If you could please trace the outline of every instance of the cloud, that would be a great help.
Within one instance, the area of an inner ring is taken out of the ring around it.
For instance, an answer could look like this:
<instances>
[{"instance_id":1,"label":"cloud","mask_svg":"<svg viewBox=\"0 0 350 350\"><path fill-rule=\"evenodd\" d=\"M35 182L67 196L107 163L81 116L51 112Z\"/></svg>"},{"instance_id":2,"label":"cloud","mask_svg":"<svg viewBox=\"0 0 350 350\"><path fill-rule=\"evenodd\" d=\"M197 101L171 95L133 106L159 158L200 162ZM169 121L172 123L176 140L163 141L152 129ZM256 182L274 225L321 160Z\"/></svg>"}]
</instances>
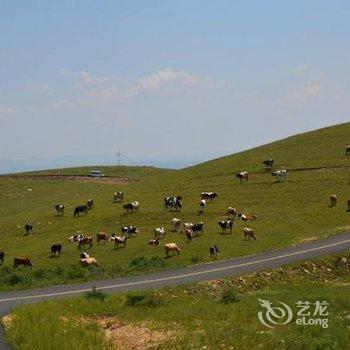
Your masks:
<instances>
[{"instance_id":1,"label":"cloud","mask_svg":"<svg viewBox=\"0 0 350 350\"><path fill-rule=\"evenodd\" d=\"M110 79L106 76L94 76L89 73L90 72L84 71L80 71L79 74L81 81L86 84L102 84L108 81Z\"/></svg>"},{"instance_id":2,"label":"cloud","mask_svg":"<svg viewBox=\"0 0 350 350\"><path fill-rule=\"evenodd\" d=\"M305 63L303 64L297 65L294 70L297 73L302 73L306 71L310 68L310 64Z\"/></svg>"},{"instance_id":3,"label":"cloud","mask_svg":"<svg viewBox=\"0 0 350 350\"><path fill-rule=\"evenodd\" d=\"M5 115L12 114L17 112L17 109L13 107L4 106L0 106L0 115Z\"/></svg>"}]
</instances>

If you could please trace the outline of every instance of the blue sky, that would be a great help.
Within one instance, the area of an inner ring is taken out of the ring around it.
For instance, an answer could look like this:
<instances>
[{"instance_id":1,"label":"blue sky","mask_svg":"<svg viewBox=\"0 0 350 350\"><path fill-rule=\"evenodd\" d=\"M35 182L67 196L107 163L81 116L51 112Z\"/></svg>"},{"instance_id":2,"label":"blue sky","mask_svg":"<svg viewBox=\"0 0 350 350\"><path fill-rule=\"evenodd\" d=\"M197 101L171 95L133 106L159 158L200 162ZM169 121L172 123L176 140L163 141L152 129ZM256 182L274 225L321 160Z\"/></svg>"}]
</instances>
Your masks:
<instances>
[{"instance_id":1,"label":"blue sky","mask_svg":"<svg viewBox=\"0 0 350 350\"><path fill-rule=\"evenodd\" d=\"M214 152L229 153L298 132L350 120L350 40L350 2L344 1L138 1L0 1L0 158L52 157L70 154L109 154L119 149L129 156L154 156Z\"/></svg>"}]
</instances>

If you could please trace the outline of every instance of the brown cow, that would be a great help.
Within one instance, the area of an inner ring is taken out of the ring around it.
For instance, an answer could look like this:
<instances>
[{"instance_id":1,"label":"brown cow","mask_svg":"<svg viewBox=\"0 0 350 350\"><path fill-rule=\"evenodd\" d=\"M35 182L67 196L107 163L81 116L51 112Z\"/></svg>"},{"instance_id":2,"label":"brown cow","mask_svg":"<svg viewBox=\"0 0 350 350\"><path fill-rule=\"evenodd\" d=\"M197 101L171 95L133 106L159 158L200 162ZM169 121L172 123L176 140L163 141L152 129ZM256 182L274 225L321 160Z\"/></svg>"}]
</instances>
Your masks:
<instances>
[{"instance_id":1,"label":"brown cow","mask_svg":"<svg viewBox=\"0 0 350 350\"><path fill-rule=\"evenodd\" d=\"M79 260L80 263L82 267L92 266L96 266L99 267L100 265L96 259L91 257L87 257L89 258L83 258Z\"/></svg>"},{"instance_id":2,"label":"brown cow","mask_svg":"<svg viewBox=\"0 0 350 350\"><path fill-rule=\"evenodd\" d=\"M257 238L254 233L254 230L249 228L245 228L243 229L244 235L244 239L245 239L249 238L250 241L250 237L251 239L252 237L255 241Z\"/></svg>"},{"instance_id":3,"label":"brown cow","mask_svg":"<svg viewBox=\"0 0 350 350\"><path fill-rule=\"evenodd\" d=\"M330 206L332 207L336 206L338 199L336 195L334 194L333 193L330 197Z\"/></svg>"},{"instance_id":4,"label":"brown cow","mask_svg":"<svg viewBox=\"0 0 350 350\"><path fill-rule=\"evenodd\" d=\"M97 233L97 244L100 244L100 242L104 242L102 243L108 242L108 240L109 238L107 233L105 232L101 232Z\"/></svg>"},{"instance_id":5,"label":"brown cow","mask_svg":"<svg viewBox=\"0 0 350 350\"><path fill-rule=\"evenodd\" d=\"M78 242L78 249L82 249L80 248L84 246L84 247L88 245L90 249L92 247L93 243L93 237L83 237L78 240L79 244Z\"/></svg>"},{"instance_id":6,"label":"brown cow","mask_svg":"<svg viewBox=\"0 0 350 350\"><path fill-rule=\"evenodd\" d=\"M13 268L15 269L20 265L22 265L26 267L33 267L33 265L28 257L15 257L14 259L14 263Z\"/></svg>"},{"instance_id":7,"label":"brown cow","mask_svg":"<svg viewBox=\"0 0 350 350\"><path fill-rule=\"evenodd\" d=\"M236 209L232 207L228 207L227 210L227 212L226 213L229 218L234 217L237 215L237 211Z\"/></svg>"},{"instance_id":8,"label":"brown cow","mask_svg":"<svg viewBox=\"0 0 350 350\"><path fill-rule=\"evenodd\" d=\"M181 250L177 245L176 243L168 243L164 245L165 249L165 250L167 257L169 257L169 253L172 252L177 252L177 254L180 254Z\"/></svg>"}]
</instances>

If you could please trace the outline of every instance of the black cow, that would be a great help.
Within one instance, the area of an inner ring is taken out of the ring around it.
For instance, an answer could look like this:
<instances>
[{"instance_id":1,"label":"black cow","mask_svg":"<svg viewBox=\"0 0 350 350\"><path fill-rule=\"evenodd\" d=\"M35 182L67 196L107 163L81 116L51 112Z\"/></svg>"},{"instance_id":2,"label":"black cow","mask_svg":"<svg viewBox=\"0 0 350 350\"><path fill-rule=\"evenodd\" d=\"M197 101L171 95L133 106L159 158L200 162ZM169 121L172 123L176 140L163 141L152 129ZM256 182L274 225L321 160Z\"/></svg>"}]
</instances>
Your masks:
<instances>
[{"instance_id":1,"label":"black cow","mask_svg":"<svg viewBox=\"0 0 350 350\"><path fill-rule=\"evenodd\" d=\"M61 215L62 216L64 215L64 211L65 207L63 205L57 204L59 205L55 205L54 207L57 213L57 216Z\"/></svg>"},{"instance_id":2,"label":"black cow","mask_svg":"<svg viewBox=\"0 0 350 350\"><path fill-rule=\"evenodd\" d=\"M209 249L210 254L211 258L216 257L218 256L219 252L219 250L217 246L216 245L212 245Z\"/></svg>"},{"instance_id":3,"label":"black cow","mask_svg":"<svg viewBox=\"0 0 350 350\"><path fill-rule=\"evenodd\" d=\"M205 231L204 230L204 223L202 222L194 224L192 227L190 227L192 230L194 234L201 232Z\"/></svg>"},{"instance_id":4,"label":"black cow","mask_svg":"<svg viewBox=\"0 0 350 350\"><path fill-rule=\"evenodd\" d=\"M2 251L0 251L0 266L3 264L5 256L5 253Z\"/></svg>"},{"instance_id":5,"label":"black cow","mask_svg":"<svg viewBox=\"0 0 350 350\"><path fill-rule=\"evenodd\" d=\"M88 208L87 205L80 205L82 206L77 206L74 211L74 217L79 216L80 216L80 213L84 213L84 215L88 212Z\"/></svg>"},{"instance_id":6,"label":"black cow","mask_svg":"<svg viewBox=\"0 0 350 350\"><path fill-rule=\"evenodd\" d=\"M59 255L61 254L62 246L61 244L55 244L51 246L51 255Z\"/></svg>"},{"instance_id":7,"label":"black cow","mask_svg":"<svg viewBox=\"0 0 350 350\"><path fill-rule=\"evenodd\" d=\"M26 232L26 235L30 234L34 229L34 226L32 224L28 223L26 223L24 227Z\"/></svg>"},{"instance_id":8,"label":"black cow","mask_svg":"<svg viewBox=\"0 0 350 350\"><path fill-rule=\"evenodd\" d=\"M266 159L262 162L268 170L271 170L273 166L274 162L275 161L271 158L267 159Z\"/></svg>"},{"instance_id":9,"label":"black cow","mask_svg":"<svg viewBox=\"0 0 350 350\"><path fill-rule=\"evenodd\" d=\"M223 233L226 233L226 230L229 229L231 234L232 232L232 228L234 224L233 220L220 220L222 221L218 221L218 224L221 228Z\"/></svg>"}]
</instances>

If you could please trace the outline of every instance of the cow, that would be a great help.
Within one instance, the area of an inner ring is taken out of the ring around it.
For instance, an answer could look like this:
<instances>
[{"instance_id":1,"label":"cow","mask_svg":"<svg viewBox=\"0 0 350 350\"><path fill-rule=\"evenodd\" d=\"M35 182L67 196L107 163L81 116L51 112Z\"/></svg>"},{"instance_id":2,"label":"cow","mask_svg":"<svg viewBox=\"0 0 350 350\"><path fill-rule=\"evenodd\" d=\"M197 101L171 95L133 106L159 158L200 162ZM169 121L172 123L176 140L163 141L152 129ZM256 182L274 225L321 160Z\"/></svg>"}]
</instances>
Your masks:
<instances>
[{"instance_id":1,"label":"cow","mask_svg":"<svg viewBox=\"0 0 350 350\"><path fill-rule=\"evenodd\" d=\"M23 265L25 267L33 267L33 265L29 258L27 257L15 257L14 260L13 268L16 269L18 266Z\"/></svg>"},{"instance_id":2,"label":"cow","mask_svg":"<svg viewBox=\"0 0 350 350\"><path fill-rule=\"evenodd\" d=\"M175 253L180 254L181 250L176 243L168 243L164 245L166 256L168 257L170 256L170 252L177 252Z\"/></svg>"},{"instance_id":3,"label":"cow","mask_svg":"<svg viewBox=\"0 0 350 350\"><path fill-rule=\"evenodd\" d=\"M176 232L180 230L181 224L181 219L175 218L174 217L171 221L172 227L173 227L173 231Z\"/></svg>"},{"instance_id":4,"label":"cow","mask_svg":"<svg viewBox=\"0 0 350 350\"><path fill-rule=\"evenodd\" d=\"M330 199L330 206L332 207L336 206L338 199L336 195L334 194L332 194L329 199Z\"/></svg>"},{"instance_id":5,"label":"cow","mask_svg":"<svg viewBox=\"0 0 350 350\"><path fill-rule=\"evenodd\" d=\"M139 202L135 201L136 202L128 203L127 203L123 205L123 209L126 210L127 213L131 213L135 211L139 211Z\"/></svg>"},{"instance_id":6,"label":"cow","mask_svg":"<svg viewBox=\"0 0 350 350\"><path fill-rule=\"evenodd\" d=\"M54 207L56 211L56 215L58 216L62 216L64 215L64 211L65 207L66 206L59 204L55 205Z\"/></svg>"},{"instance_id":7,"label":"cow","mask_svg":"<svg viewBox=\"0 0 350 350\"><path fill-rule=\"evenodd\" d=\"M159 238L155 238L151 239L148 243L148 245L155 246L159 245L160 242Z\"/></svg>"},{"instance_id":8,"label":"cow","mask_svg":"<svg viewBox=\"0 0 350 350\"><path fill-rule=\"evenodd\" d=\"M194 234L196 234L200 232L201 233L205 232L204 231L204 223L202 222L194 224L193 224L191 228Z\"/></svg>"},{"instance_id":9,"label":"cow","mask_svg":"<svg viewBox=\"0 0 350 350\"><path fill-rule=\"evenodd\" d=\"M156 227L158 228L154 228L153 233L154 231L154 238L160 238L158 239L165 238L166 234L165 228L163 227Z\"/></svg>"},{"instance_id":10,"label":"cow","mask_svg":"<svg viewBox=\"0 0 350 350\"><path fill-rule=\"evenodd\" d=\"M243 221L253 221L257 219L259 217L255 214L247 214L247 215L240 213L238 213L237 216L237 218Z\"/></svg>"},{"instance_id":11,"label":"cow","mask_svg":"<svg viewBox=\"0 0 350 350\"><path fill-rule=\"evenodd\" d=\"M100 244L100 242L104 242L102 243L108 242L108 238L109 238L107 233L102 231L98 233L97 232L97 236L96 238L97 244Z\"/></svg>"},{"instance_id":12,"label":"cow","mask_svg":"<svg viewBox=\"0 0 350 350\"><path fill-rule=\"evenodd\" d=\"M247 182L249 178L249 173L247 171L243 171L243 172L238 173L234 176L240 180L240 182L246 181Z\"/></svg>"},{"instance_id":13,"label":"cow","mask_svg":"<svg viewBox=\"0 0 350 350\"><path fill-rule=\"evenodd\" d=\"M61 254L62 246L61 244L54 244L53 246L52 244L50 251L51 251L51 255L59 255Z\"/></svg>"},{"instance_id":14,"label":"cow","mask_svg":"<svg viewBox=\"0 0 350 350\"><path fill-rule=\"evenodd\" d=\"M347 204L347 211L350 211L350 199L348 199Z\"/></svg>"},{"instance_id":15,"label":"cow","mask_svg":"<svg viewBox=\"0 0 350 350\"><path fill-rule=\"evenodd\" d=\"M120 192L115 192L113 196L113 202L115 203L119 203L123 202L124 197L124 193L119 191Z\"/></svg>"},{"instance_id":16,"label":"cow","mask_svg":"<svg viewBox=\"0 0 350 350\"><path fill-rule=\"evenodd\" d=\"M89 246L89 248L91 248L93 244L93 237L83 237L78 239L78 249L81 249L82 247Z\"/></svg>"},{"instance_id":17,"label":"cow","mask_svg":"<svg viewBox=\"0 0 350 350\"><path fill-rule=\"evenodd\" d=\"M87 205L79 205L81 206L77 206L74 210L73 216L75 217L79 217L80 215L80 213L84 213L84 215L88 212L88 208Z\"/></svg>"},{"instance_id":18,"label":"cow","mask_svg":"<svg viewBox=\"0 0 350 350\"><path fill-rule=\"evenodd\" d=\"M96 259L91 257L87 257L89 258L83 258L79 260L80 263L82 267L94 266L99 267L100 267L100 265Z\"/></svg>"},{"instance_id":19,"label":"cow","mask_svg":"<svg viewBox=\"0 0 350 350\"><path fill-rule=\"evenodd\" d=\"M286 180L287 175L287 171L284 169L279 169L281 170L274 171L270 174L273 174L271 175L277 178L277 181Z\"/></svg>"},{"instance_id":20,"label":"cow","mask_svg":"<svg viewBox=\"0 0 350 350\"><path fill-rule=\"evenodd\" d=\"M90 256L88 253L84 252L83 251L80 255L80 258L83 259L89 258Z\"/></svg>"},{"instance_id":21,"label":"cow","mask_svg":"<svg viewBox=\"0 0 350 350\"><path fill-rule=\"evenodd\" d=\"M115 236L114 233L110 239L110 241L114 241L114 247L116 246L123 245L124 248L127 242L127 237L125 236Z\"/></svg>"},{"instance_id":22,"label":"cow","mask_svg":"<svg viewBox=\"0 0 350 350\"><path fill-rule=\"evenodd\" d=\"M131 225L129 226L125 226L121 227L121 231L122 235L126 235L131 237L135 234L137 234L139 233L139 229L136 227Z\"/></svg>"},{"instance_id":23,"label":"cow","mask_svg":"<svg viewBox=\"0 0 350 350\"><path fill-rule=\"evenodd\" d=\"M232 220L220 220L222 221L218 221L218 225L221 227L222 231L222 233L226 233L226 232L229 228L229 232L232 233L232 230L234 223Z\"/></svg>"},{"instance_id":24,"label":"cow","mask_svg":"<svg viewBox=\"0 0 350 350\"><path fill-rule=\"evenodd\" d=\"M87 203L86 204L88 210L92 209L94 204L94 203L93 199L88 199Z\"/></svg>"},{"instance_id":25,"label":"cow","mask_svg":"<svg viewBox=\"0 0 350 350\"><path fill-rule=\"evenodd\" d=\"M206 206L206 201L207 200L203 199L199 202L199 209L198 213L199 215L203 214Z\"/></svg>"},{"instance_id":26,"label":"cow","mask_svg":"<svg viewBox=\"0 0 350 350\"><path fill-rule=\"evenodd\" d=\"M192 241L192 240L194 236L193 230L189 228L188 227L185 231L185 234L188 240L191 241Z\"/></svg>"},{"instance_id":27,"label":"cow","mask_svg":"<svg viewBox=\"0 0 350 350\"><path fill-rule=\"evenodd\" d=\"M217 258L219 253L219 250L217 246L216 245L212 245L209 249L209 251L211 259L215 258L213 257Z\"/></svg>"},{"instance_id":28,"label":"cow","mask_svg":"<svg viewBox=\"0 0 350 350\"><path fill-rule=\"evenodd\" d=\"M201 199L212 201L218 198L218 194L215 192L202 192L201 195Z\"/></svg>"},{"instance_id":29,"label":"cow","mask_svg":"<svg viewBox=\"0 0 350 350\"><path fill-rule=\"evenodd\" d=\"M255 234L253 229L248 228L244 228L243 230L244 236L245 241L248 237L249 241L252 237L255 241L257 238Z\"/></svg>"},{"instance_id":30,"label":"cow","mask_svg":"<svg viewBox=\"0 0 350 350\"><path fill-rule=\"evenodd\" d=\"M271 158L267 158L269 159L266 159L262 162L265 166L267 170L271 170L273 168L274 160Z\"/></svg>"},{"instance_id":31,"label":"cow","mask_svg":"<svg viewBox=\"0 0 350 350\"><path fill-rule=\"evenodd\" d=\"M237 211L236 209L232 207L228 207L226 213L229 218L234 217L237 215Z\"/></svg>"},{"instance_id":32,"label":"cow","mask_svg":"<svg viewBox=\"0 0 350 350\"><path fill-rule=\"evenodd\" d=\"M192 229L194 225L195 224L191 223L185 222L183 225L184 230L189 228Z\"/></svg>"},{"instance_id":33,"label":"cow","mask_svg":"<svg viewBox=\"0 0 350 350\"><path fill-rule=\"evenodd\" d=\"M75 233L77 234L74 234L68 238L68 242L74 243L72 242L77 242L84 237L84 235L80 233Z\"/></svg>"},{"instance_id":34,"label":"cow","mask_svg":"<svg viewBox=\"0 0 350 350\"><path fill-rule=\"evenodd\" d=\"M346 149L345 153L346 155L350 155L350 145L348 145L347 147L346 145Z\"/></svg>"},{"instance_id":35,"label":"cow","mask_svg":"<svg viewBox=\"0 0 350 350\"><path fill-rule=\"evenodd\" d=\"M0 266L3 264L5 256L5 252L4 251L0 251Z\"/></svg>"},{"instance_id":36,"label":"cow","mask_svg":"<svg viewBox=\"0 0 350 350\"><path fill-rule=\"evenodd\" d=\"M26 223L24 227L25 231L26 231L26 235L29 235L34 230L34 226L32 224L28 223Z\"/></svg>"},{"instance_id":37,"label":"cow","mask_svg":"<svg viewBox=\"0 0 350 350\"><path fill-rule=\"evenodd\" d=\"M182 196L178 196L172 197L169 196L164 198L164 204L166 209L172 209L174 206L174 202L181 202L182 204Z\"/></svg>"}]
</instances>

